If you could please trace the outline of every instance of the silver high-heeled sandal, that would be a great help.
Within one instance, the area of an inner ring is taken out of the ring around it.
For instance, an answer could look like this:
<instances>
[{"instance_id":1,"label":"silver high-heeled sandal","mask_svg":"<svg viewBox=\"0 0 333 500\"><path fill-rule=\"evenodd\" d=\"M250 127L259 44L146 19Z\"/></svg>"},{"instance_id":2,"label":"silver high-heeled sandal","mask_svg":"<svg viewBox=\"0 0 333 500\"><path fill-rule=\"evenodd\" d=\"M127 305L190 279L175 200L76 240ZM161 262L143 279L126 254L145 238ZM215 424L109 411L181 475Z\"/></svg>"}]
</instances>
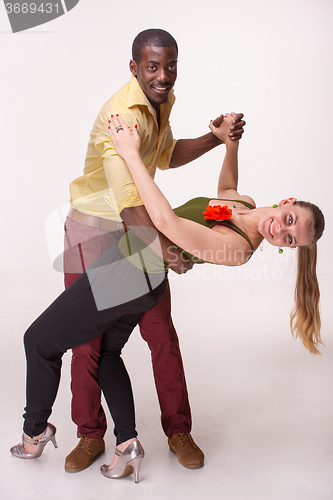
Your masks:
<instances>
[{"instance_id":1,"label":"silver high-heeled sandal","mask_svg":"<svg viewBox=\"0 0 333 500\"><path fill-rule=\"evenodd\" d=\"M48 423L46 428L41 438L35 440L27 438L22 435L22 443L12 447L9 452L14 456L18 458L27 459L35 459L40 457L47 443L51 440L55 448L58 448L55 437L56 429L54 425ZM35 446L39 446L38 453L34 454L29 453L24 450L24 442L31 444Z\"/></svg>"},{"instance_id":2,"label":"silver high-heeled sandal","mask_svg":"<svg viewBox=\"0 0 333 500\"><path fill-rule=\"evenodd\" d=\"M111 469L108 469L108 465L102 465L100 469L101 473L106 477L115 479L124 477L130 475L134 470L135 478L135 483L139 483L139 470L141 462L144 457L144 450L141 444L138 440L135 440L121 453L116 447L115 454L120 457L115 467Z\"/></svg>"}]
</instances>

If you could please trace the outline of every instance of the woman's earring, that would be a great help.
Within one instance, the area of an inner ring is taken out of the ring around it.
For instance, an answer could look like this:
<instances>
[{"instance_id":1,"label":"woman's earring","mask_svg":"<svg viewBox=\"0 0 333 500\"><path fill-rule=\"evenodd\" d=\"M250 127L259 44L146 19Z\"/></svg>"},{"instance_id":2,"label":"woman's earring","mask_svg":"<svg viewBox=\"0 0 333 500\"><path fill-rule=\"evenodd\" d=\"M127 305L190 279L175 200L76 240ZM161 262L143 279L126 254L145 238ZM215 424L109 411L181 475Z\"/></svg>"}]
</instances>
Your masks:
<instances>
[{"instance_id":1,"label":"woman's earring","mask_svg":"<svg viewBox=\"0 0 333 500\"><path fill-rule=\"evenodd\" d=\"M273 204L272 208L273 206L273 208L277 208L278 205L277 204Z\"/></svg>"}]
</instances>

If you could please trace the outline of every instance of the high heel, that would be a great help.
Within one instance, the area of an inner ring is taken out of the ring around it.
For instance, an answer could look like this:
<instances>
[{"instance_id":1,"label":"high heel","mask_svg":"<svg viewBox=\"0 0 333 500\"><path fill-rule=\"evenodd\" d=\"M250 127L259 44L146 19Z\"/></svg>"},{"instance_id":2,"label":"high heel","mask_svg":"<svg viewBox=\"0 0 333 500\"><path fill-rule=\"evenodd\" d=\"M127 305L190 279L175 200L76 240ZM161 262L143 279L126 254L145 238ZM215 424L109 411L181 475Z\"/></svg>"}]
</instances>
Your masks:
<instances>
[{"instance_id":1,"label":"high heel","mask_svg":"<svg viewBox=\"0 0 333 500\"><path fill-rule=\"evenodd\" d=\"M121 453L116 447L115 454L120 457L116 465L116 466L111 469L108 469L108 465L101 466L100 470L102 474L106 477L115 479L124 477L130 475L134 472L135 478L135 482L139 484L139 470L142 460L144 457L144 450L141 444L138 440L135 440Z\"/></svg>"},{"instance_id":2,"label":"high heel","mask_svg":"<svg viewBox=\"0 0 333 500\"><path fill-rule=\"evenodd\" d=\"M33 440L26 437L22 436L22 443L12 447L9 452L14 456L18 458L27 459L35 459L41 456L42 452L43 452L44 448L49 441L53 441L52 442L55 448L58 448L55 437L56 429L54 425L48 423L46 428L41 438ZM39 446L38 453L34 454L29 453L24 450L24 442L35 446Z\"/></svg>"}]
</instances>

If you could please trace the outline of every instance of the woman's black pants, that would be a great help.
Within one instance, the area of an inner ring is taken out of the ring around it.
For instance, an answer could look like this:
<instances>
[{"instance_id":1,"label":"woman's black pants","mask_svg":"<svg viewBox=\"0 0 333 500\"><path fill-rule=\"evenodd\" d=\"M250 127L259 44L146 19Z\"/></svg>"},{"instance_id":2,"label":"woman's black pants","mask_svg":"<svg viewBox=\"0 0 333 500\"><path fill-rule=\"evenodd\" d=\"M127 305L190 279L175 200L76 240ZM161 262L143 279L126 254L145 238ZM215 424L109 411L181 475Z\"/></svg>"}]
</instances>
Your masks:
<instances>
[{"instance_id":1,"label":"woman's black pants","mask_svg":"<svg viewBox=\"0 0 333 500\"><path fill-rule=\"evenodd\" d=\"M121 351L129 336L144 311L151 309L160 300L167 288L167 281L165 273L148 274L134 266L120 254L117 245L113 245L83 274L49 306L25 333L24 340L27 362L27 387L26 392L27 402L24 417L24 432L31 437L39 435L45 430L58 390L63 355L68 349L84 344L96 336L103 334L102 349L99 370L99 380L115 425L115 433L118 444L136 436L133 396L129 377L120 355Z\"/></svg>"}]
</instances>

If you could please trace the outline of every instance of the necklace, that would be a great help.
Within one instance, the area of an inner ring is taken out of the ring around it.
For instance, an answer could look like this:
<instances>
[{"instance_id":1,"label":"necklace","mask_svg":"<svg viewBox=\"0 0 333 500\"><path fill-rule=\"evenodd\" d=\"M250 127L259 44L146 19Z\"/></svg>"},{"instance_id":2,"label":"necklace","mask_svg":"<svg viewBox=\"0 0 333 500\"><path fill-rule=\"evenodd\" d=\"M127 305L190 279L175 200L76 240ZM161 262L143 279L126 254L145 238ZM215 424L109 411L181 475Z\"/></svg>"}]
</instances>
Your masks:
<instances>
[{"instance_id":1,"label":"necklace","mask_svg":"<svg viewBox=\"0 0 333 500\"><path fill-rule=\"evenodd\" d=\"M242 221L245 225L251 232L255 237L257 239L259 239L257 234L254 233L254 232L248 225L245 221L243 217L238 213L238 211L237 207L233 206L236 210L237 215L241 218ZM262 240L259 245L260 252L261 251L263 251L263 240Z\"/></svg>"}]
</instances>

